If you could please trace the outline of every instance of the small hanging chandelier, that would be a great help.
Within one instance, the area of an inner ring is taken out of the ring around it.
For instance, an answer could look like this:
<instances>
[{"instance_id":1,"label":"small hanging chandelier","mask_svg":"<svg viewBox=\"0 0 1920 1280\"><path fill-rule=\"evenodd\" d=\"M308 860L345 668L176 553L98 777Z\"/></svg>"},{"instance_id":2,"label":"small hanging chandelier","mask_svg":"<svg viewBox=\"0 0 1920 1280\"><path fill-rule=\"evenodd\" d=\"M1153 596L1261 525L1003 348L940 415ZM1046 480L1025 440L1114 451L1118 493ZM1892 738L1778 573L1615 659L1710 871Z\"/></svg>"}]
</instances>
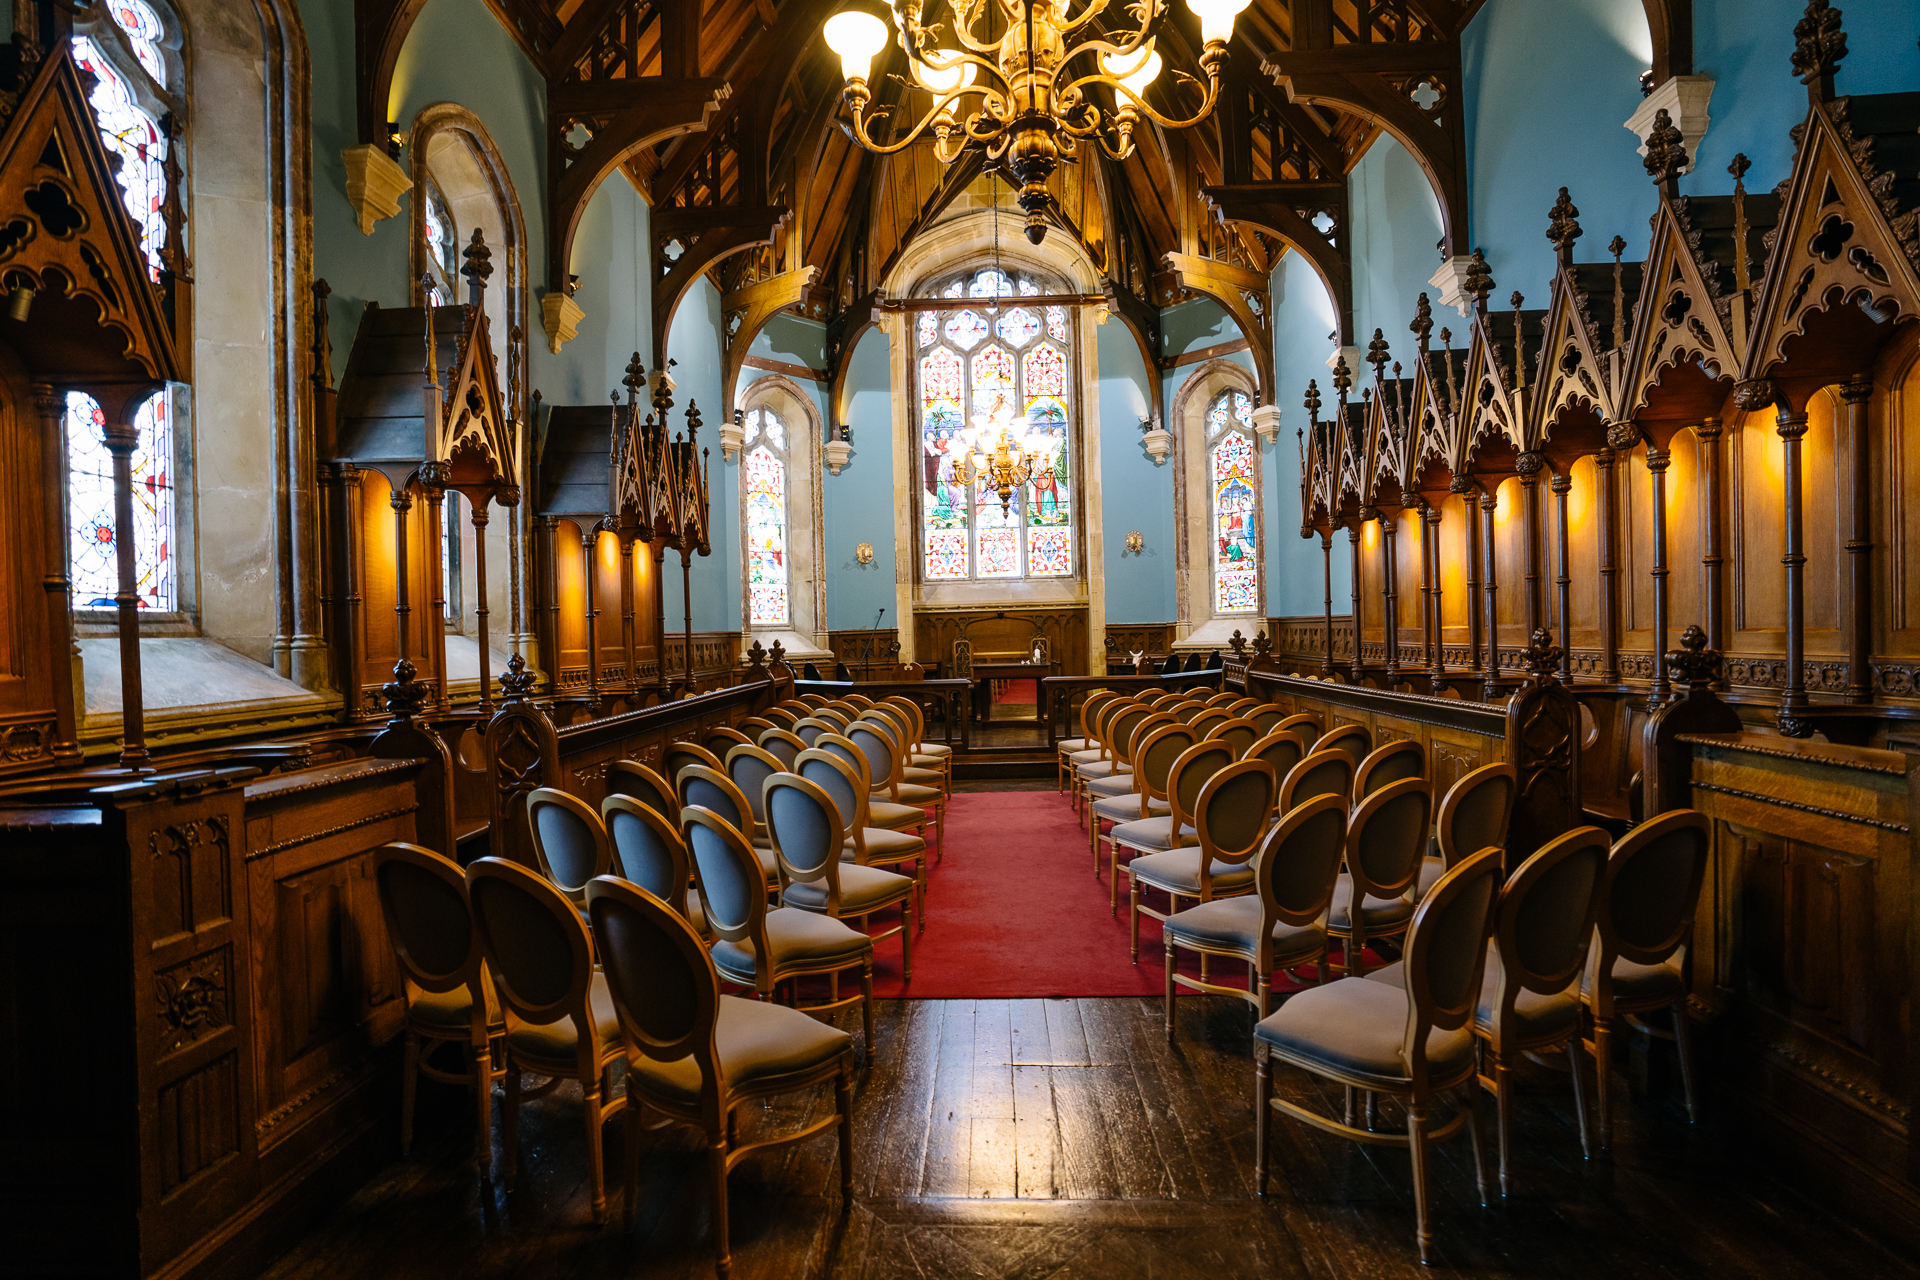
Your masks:
<instances>
[{"instance_id":1,"label":"small hanging chandelier","mask_svg":"<svg viewBox=\"0 0 1920 1280\"><path fill-rule=\"evenodd\" d=\"M922 25L923 0L891 0L896 42L906 51L915 81L935 97L930 109L903 136L883 145L870 134L870 122L887 114L885 107L869 113L871 61L887 44L887 24L869 12L849 9L824 23L826 43L841 58L853 138L874 154L896 154L931 130L941 163L950 165L969 144L982 144L989 165L1004 166L1019 184L1028 240L1037 245L1045 236L1045 214L1051 202L1045 186L1063 155L1072 155L1080 141L1094 141L1110 157L1123 161L1134 149L1133 135L1142 115L1165 128L1189 128L1206 118L1214 108L1234 19L1251 0L1186 0L1201 23L1203 48L1198 60L1206 76L1204 100L1192 118L1178 121L1159 114L1142 97L1162 69L1153 28L1166 9L1164 0L1133 0L1125 9L1138 28L1093 36L1069 47L1107 7L1108 0L1090 0L1077 16L1067 17L1068 0L951 0L957 48L938 46L939 24ZM1105 111L1086 94L1096 84L1113 93L1114 109ZM992 11L1006 19L1003 34L992 36ZM988 13L987 31L977 32L983 10Z\"/></svg>"},{"instance_id":2,"label":"small hanging chandelier","mask_svg":"<svg viewBox=\"0 0 1920 1280\"><path fill-rule=\"evenodd\" d=\"M953 463L957 480L969 485L980 483L998 493L1004 513L1009 512L1012 494L1039 470L1050 452L1048 438L1032 432L1026 418L1016 419L1004 397L997 397L992 411L974 415L973 425L956 433L962 447Z\"/></svg>"}]
</instances>

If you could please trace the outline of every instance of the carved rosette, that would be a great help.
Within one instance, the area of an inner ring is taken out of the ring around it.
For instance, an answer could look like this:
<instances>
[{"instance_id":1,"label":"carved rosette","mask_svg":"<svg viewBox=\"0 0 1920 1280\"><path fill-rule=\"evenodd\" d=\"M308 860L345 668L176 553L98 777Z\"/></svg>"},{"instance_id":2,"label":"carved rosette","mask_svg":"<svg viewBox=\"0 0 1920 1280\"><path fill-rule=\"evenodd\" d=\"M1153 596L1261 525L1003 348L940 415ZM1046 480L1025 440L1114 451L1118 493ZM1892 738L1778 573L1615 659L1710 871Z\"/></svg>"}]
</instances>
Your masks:
<instances>
[{"instance_id":1,"label":"carved rosette","mask_svg":"<svg viewBox=\"0 0 1920 1280\"><path fill-rule=\"evenodd\" d=\"M1522 477L1534 477L1543 469L1545 462L1544 455L1537 451L1526 451L1517 455L1515 462L1515 469L1517 474Z\"/></svg>"},{"instance_id":2,"label":"carved rosette","mask_svg":"<svg viewBox=\"0 0 1920 1280\"><path fill-rule=\"evenodd\" d=\"M1692 689L1703 689L1721 677L1722 655L1718 650L1707 648L1707 635L1701 627L1696 624L1687 626L1680 639L1680 648L1666 654L1666 662L1669 679L1676 685L1685 685Z\"/></svg>"},{"instance_id":3,"label":"carved rosette","mask_svg":"<svg viewBox=\"0 0 1920 1280\"><path fill-rule=\"evenodd\" d=\"M1470 477L1463 475L1454 475L1450 481L1449 486L1449 492L1453 494L1462 495L1470 494L1475 487Z\"/></svg>"},{"instance_id":4,"label":"carved rosette","mask_svg":"<svg viewBox=\"0 0 1920 1280\"><path fill-rule=\"evenodd\" d=\"M1779 397L1778 389L1770 379L1760 378L1737 383L1732 394L1736 405L1744 411L1753 412L1777 405Z\"/></svg>"},{"instance_id":5,"label":"carved rosette","mask_svg":"<svg viewBox=\"0 0 1920 1280\"><path fill-rule=\"evenodd\" d=\"M516 652L510 658L507 669L499 678L505 703L524 702L529 696L536 681L535 674L527 670L524 657Z\"/></svg>"},{"instance_id":6,"label":"carved rosette","mask_svg":"<svg viewBox=\"0 0 1920 1280\"><path fill-rule=\"evenodd\" d=\"M1557 681L1557 674L1563 654L1561 647L1554 642L1550 633L1544 628L1536 628L1532 635L1530 644L1519 656L1530 678L1538 685Z\"/></svg>"},{"instance_id":7,"label":"carved rosette","mask_svg":"<svg viewBox=\"0 0 1920 1280\"><path fill-rule=\"evenodd\" d=\"M1617 422L1607 428L1606 438L1609 448L1618 452L1628 452L1639 442L1640 434L1636 425L1631 422Z\"/></svg>"}]
</instances>

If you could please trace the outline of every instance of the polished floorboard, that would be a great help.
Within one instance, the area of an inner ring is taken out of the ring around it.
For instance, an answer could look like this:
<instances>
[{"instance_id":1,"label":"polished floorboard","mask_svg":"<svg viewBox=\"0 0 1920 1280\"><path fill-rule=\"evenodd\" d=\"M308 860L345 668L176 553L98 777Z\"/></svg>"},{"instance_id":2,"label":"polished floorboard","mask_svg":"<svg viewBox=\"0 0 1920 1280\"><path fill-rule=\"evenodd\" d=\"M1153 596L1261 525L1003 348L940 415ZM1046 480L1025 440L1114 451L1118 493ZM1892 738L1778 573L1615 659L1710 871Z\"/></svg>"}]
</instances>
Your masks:
<instances>
[{"instance_id":1,"label":"polished floorboard","mask_svg":"<svg viewBox=\"0 0 1920 1280\"><path fill-rule=\"evenodd\" d=\"M1270 1195L1254 1196L1249 1007L1225 997L1181 999L1179 1041L1166 1042L1159 999L933 1000L880 1002L873 1051L855 1086L855 1203L843 1215L832 1135L749 1156L730 1178L734 1277L869 1280L928 1277L1271 1280L1419 1275L1407 1154L1349 1143L1276 1116ZM1710 1116L1694 1128L1670 1099L1630 1099L1622 1077L1613 1151L1582 1161L1565 1073L1527 1063L1520 1072L1514 1196L1490 1209L1478 1205L1466 1132L1437 1149L1433 1210L1443 1272L1490 1277L1920 1276L1920 1269L1802 1196ZM713 1276L706 1159L690 1129L643 1137L638 1223L620 1228L618 1172L609 1177L610 1225L591 1225L578 1086L567 1085L523 1110L521 1175L516 1190L481 1186L471 1161L471 1110L457 1087L423 1083L415 1145L275 1264L271 1280L355 1280ZM742 1111L743 1141L832 1111L830 1090ZM1281 1095L1334 1109L1340 1092L1284 1070L1276 1078ZM607 1169L620 1170L621 1122L607 1126ZM838 1018L859 1039L857 1009ZM1403 1119L1387 1107L1382 1128Z\"/></svg>"}]
</instances>

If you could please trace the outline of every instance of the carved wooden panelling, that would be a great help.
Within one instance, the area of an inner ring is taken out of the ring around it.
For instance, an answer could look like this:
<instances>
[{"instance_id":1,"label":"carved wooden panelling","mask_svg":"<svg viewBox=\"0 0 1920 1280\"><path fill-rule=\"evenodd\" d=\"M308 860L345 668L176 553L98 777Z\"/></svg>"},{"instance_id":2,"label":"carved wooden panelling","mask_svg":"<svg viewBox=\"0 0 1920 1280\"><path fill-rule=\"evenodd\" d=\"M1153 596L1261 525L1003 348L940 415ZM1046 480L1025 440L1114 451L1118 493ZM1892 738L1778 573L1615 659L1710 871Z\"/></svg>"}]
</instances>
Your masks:
<instances>
[{"instance_id":1,"label":"carved wooden panelling","mask_svg":"<svg viewBox=\"0 0 1920 1280\"><path fill-rule=\"evenodd\" d=\"M230 918L232 912L230 851L225 818L217 815L201 820L189 820L149 834L154 916L153 923L156 943Z\"/></svg>"},{"instance_id":2,"label":"carved wooden panelling","mask_svg":"<svg viewBox=\"0 0 1920 1280\"><path fill-rule=\"evenodd\" d=\"M1486 740L1477 736L1435 729L1431 731L1428 740L1428 769L1437 803L1459 779L1474 770L1494 761L1490 759Z\"/></svg>"},{"instance_id":3,"label":"carved wooden panelling","mask_svg":"<svg viewBox=\"0 0 1920 1280\"><path fill-rule=\"evenodd\" d=\"M238 1149L239 1135L237 1120L239 1053L235 1051L224 1054L205 1066L170 1082L158 1090L156 1124L158 1144L156 1154L162 1197Z\"/></svg>"},{"instance_id":4,"label":"carved wooden panelling","mask_svg":"<svg viewBox=\"0 0 1920 1280\"><path fill-rule=\"evenodd\" d=\"M224 946L159 970L154 975L154 1013L159 1022L156 1040L158 1051L164 1056L190 1046L234 1022L232 966L232 947Z\"/></svg>"},{"instance_id":5,"label":"carved wooden panelling","mask_svg":"<svg viewBox=\"0 0 1920 1280\"><path fill-rule=\"evenodd\" d=\"M1045 637L1059 675L1087 675L1088 614L1085 608L984 610L920 612L914 614L915 653L946 662L957 639L966 638L971 644L976 662L1017 661L1031 654L1035 637Z\"/></svg>"}]
</instances>

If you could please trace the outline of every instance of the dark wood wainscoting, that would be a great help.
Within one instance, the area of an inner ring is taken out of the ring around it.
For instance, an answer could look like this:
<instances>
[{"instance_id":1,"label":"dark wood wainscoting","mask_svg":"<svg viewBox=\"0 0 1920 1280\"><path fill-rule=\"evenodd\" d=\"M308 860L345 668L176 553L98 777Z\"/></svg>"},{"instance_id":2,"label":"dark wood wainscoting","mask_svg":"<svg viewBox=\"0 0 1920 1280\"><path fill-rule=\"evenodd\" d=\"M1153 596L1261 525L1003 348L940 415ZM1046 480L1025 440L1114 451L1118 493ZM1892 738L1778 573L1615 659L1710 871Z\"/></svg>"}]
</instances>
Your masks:
<instances>
[{"instance_id":1,"label":"dark wood wainscoting","mask_svg":"<svg viewBox=\"0 0 1920 1280\"><path fill-rule=\"evenodd\" d=\"M1088 674L1088 610L1083 606L1049 608L916 611L914 618L915 651L920 661L941 661L944 670L950 666L954 641L964 637L972 643L974 661L1018 661L1030 656L1035 637L1047 638L1056 673L1066 675Z\"/></svg>"}]
</instances>

